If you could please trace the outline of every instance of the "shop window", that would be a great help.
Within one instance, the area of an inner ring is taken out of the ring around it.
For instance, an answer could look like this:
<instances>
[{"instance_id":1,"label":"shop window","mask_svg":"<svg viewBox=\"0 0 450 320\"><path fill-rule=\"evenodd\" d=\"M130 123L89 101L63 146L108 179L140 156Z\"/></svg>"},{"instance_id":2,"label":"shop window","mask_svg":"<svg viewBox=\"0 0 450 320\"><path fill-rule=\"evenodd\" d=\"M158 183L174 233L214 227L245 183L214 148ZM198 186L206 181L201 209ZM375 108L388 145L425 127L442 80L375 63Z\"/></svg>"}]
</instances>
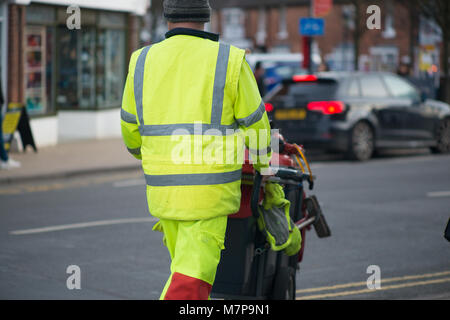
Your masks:
<instances>
[{"instance_id":1,"label":"shop window","mask_svg":"<svg viewBox=\"0 0 450 320\"><path fill-rule=\"evenodd\" d=\"M58 107L68 109L74 108L87 109L95 108L95 49L96 33L94 28L86 28L81 32L74 32L66 28L62 27L58 31L60 49L59 62L58 66L57 99Z\"/></svg>"},{"instance_id":2,"label":"shop window","mask_svg":"<svg viewBox=\"0 0 450 320\"><path fill-rule=\"evenodd\" d=\"M86 109L116 107L120 107L125 75L125 35L123 30L112 30L83 29L83 32L74 32L61 27L59 33L60 54L59 59L59 77L57 87L57 103L60 108L69 109L77 108Z\"/></svg>"},{"instance_id":3,"label":"shop window","mask_svg":"<svg viewBox=\"0 0 450 320\"><path fill-rule=\"evenodd\" d=\"M54 35L55 35L53 23L55 18L55 8L48 6L35 5L27 7L26 16L27 26L25 27L24 38L23 64L24 66L24 82L25 104L30 115L40 115L54 113L53 92L53 87L52 82L54 78Z\"/></svg>"},{"instance_id":4,"label":"shop window","mask_svg":"<svg viewBox=\"0 0 450 320\"><path fill-rule=\"evenodd\" d=\"M28 110L32 115L43 114L59 109L75 109L92 110L104 108L120 107L123 88L125 79L126 47L125 35L126 23L126 14L91 10L83 10L81 18L82 30L69 30L66 26L67 15L65 8L49 6L31 5L27 7L27 21L24 58L25 72L25 91ZM45 20L46 16L52 19Z\"/></svg>"},{"instance_id":5,"label":"shop window","mask_svg":"<svg viewBox=\"0 0 450 320\"><path fill-rule=\"evenodd\" d=\"M98 107L113 107L121 104L121 100L123 88L123 80L125 76L124 72L125 68L122 48L125 46L125 37L123 32L119 30L103 30L98 34L97 53L97 67L97 103Z\"/></svg>"},{"instance_id":6,"label":"shop window","mask_svg":"<svg viewBox=\"0 0 450 320\"><path fill-rule=\"evenodd\" d=\"M90 29L78 34L79 41L77 50L78 55L77 64L77 76L78 98L80 108L91 108L95 106L95 43L96 33L94 29Z\"/></svg>"},{"instance_id":7,"label":"shop window","mask_svg":"<svg viewBox=\"0 0 450 320\"><path fill-rule=\"evenodd\" d=\"M78 52L77 33L64 28L59 28L58 31L59 55L58 60L58 70L57 93L56 104L61 108L76 108L78 105L78 64L77 62L79 57Z\"/></svg>"},{"instance_id":8,"label":"shop window","mask_svg":"<svg viewBox=\"0 0 450 320\"><path fill-rule=\"evenodd\" d=\"M52 60L52 29L44 26L34 26L25 28L24 68L24 83L25 101L28 112L32 115L36 115L45 114L51 112L51 100Z\"/></svg>"}]
</instances>

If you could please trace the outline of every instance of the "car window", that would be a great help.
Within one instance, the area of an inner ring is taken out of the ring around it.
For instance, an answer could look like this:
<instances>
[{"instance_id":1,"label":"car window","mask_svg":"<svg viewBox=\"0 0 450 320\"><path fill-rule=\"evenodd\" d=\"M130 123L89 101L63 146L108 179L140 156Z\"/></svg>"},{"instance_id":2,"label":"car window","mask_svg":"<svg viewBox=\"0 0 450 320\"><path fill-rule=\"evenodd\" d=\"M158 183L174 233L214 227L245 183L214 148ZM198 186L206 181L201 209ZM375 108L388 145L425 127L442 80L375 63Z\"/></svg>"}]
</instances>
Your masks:
<instances>
[{"instance_id":1,"label":"car window","mask_svg":"<svg viewBox=\"0 0 450 320\"><path fill-rule=\"evenodd\" d=\"M331 100L335 99L335 97L338 86L337 82L333 81L319 81L317 82L302 82L295 84L291 85L288 91L289 95L294 97L298 101L314 101Z\"/></svg>"},{"instance_id":2,"label":"car window","mask_svg":"<svg viewBox=\"0 0 450 320\"><path fill-rule=\"evenodd\" d=\"M406 81L398 77L389 75L384 75L384 79L389 90L392 94L394 97L401 98L408 98L416 100L418 97L417 90L416 92L415 88Z\"/></svg>"},{"instance_id":3,"label":"car window","mask_svg":"<svg viewBox=\"0 0 450 320\"><path fill-rule=\"evenodd\" d=\"M298 64L292 64L290 65L286 64L282 64L275 67L274 68L275 73L281 77L282 78L286 78L291 77L295 74L300 74L305 70L302 70Z\"/></svg>"},{"instance_id":4,"label":"car window","mask_svg":"<svg viewBox=\"0 0 450 320\"><path fill-rule=\"evenodd\" d=\"M365 76L360 78L361 89L362 93L363 96L369 98L385 98L389 96L389 93L388 93L382 80L379 76L375 75L371 75L369 76Z\"/></svg>"},{"instance_id":5,"label":"car window","mask_svg":"<svg viewBox=\"0 0 450 320\"><path fill-rule=\"evenodd\" d=\"M359 97L360 95L360 90L358 80L354 79L352 80L351 80L348 86L347 91L347 95L350 97Z\"/></svg>"},{"instance_id":6,"label":"car window","mask_svg":"<svg viewBox=\"0 0 450 320\"><path fill-rule=\"evenodd\" d=\"M318 82L314 81L312 82L302 82L283 85L278 86L266 96L267 102L271 102L278 107L287 108L295 107L312 101L335 100L338 87L338 83L334 81L320 81Z\"/></svg>"}]
</instances>

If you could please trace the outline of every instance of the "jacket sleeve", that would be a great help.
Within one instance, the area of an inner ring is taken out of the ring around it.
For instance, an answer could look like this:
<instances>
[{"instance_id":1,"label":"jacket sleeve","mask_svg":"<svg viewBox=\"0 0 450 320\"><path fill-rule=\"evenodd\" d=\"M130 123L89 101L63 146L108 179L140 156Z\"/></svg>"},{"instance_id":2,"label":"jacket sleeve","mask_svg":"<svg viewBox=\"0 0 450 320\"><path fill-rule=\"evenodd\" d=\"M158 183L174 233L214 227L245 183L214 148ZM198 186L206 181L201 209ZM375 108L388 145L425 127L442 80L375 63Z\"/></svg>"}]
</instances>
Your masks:
<instances>
[{"instance_id":1,"label":"jacket sleeve","mask_svg":"<svg viewBox=\"0 0 450 320\"><path fill-rule=\"evenodd\" d=\"M268 168L271 155L271 150L270 146L271 140L271 130L267 114L265 110L265 106L260 95L256 81L252 71L245 59L242 64L238 81L237 95L234 108L235 118L239 125L240 129L244 132L245 138L245 145L249 150L250 156L254 166L259 172L261 168Z\"/></svg>"},{"instance_id":2,"label":"jacket sleeve","mask_svg":"<svg viewBox=\"0 0 450 320\"><path fill-rule=\"evenodd\" d=\"M142 142L137 118L135 97L134 96L134 67L135 55L133 55L130 62L130 65L123 94L122 104L121 111L121 127L122 137L126 147L129 152L136 158L140 160L142 159L141 152L141 146Z\"/></svg>"}]
</instances>

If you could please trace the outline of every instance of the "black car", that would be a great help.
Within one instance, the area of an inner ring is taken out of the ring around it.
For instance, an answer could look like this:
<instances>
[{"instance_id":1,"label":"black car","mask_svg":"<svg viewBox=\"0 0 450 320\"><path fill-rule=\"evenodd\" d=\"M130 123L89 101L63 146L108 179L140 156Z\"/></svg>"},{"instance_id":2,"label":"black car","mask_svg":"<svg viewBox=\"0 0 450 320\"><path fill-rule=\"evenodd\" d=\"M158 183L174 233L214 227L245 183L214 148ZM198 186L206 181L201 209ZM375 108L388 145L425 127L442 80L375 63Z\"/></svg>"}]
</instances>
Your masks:
<instances>
[{"instance_id":1,"label":"black car","mask_svg":"<svg viewBox=\"0 0 450 320\"><path fill-rule=\"evenodd\" d=\"M427 99L408 81L394 74L388 73L341 73L325 72L314 75L300 75L284 81L268 93L264 98L266 108L275 128L280 129L282 134L290 141L310 147L319 147L335 151L345 152L349 158L357 160L368 160L377 149L392 148L430 147L433 152L442 153L450 152L450 106L443 102Z\"/></svg>"}]
</instances>

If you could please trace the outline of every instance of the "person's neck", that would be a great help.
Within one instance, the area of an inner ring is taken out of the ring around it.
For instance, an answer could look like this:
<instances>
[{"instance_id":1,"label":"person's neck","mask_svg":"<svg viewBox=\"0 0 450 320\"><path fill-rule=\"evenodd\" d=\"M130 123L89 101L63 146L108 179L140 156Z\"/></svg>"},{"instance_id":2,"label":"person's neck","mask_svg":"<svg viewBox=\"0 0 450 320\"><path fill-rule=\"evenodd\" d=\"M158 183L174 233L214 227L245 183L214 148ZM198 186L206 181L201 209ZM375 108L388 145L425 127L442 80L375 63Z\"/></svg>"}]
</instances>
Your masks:
<instances>
[{"instance_id":1,"label":"person's neck","mask_svg":"<svg viewBox=\"0 0 450 320\"><path fill-rule=\"evenodd\" d=\"M204 23L192 22L182 22L176 23L168 22L168 29L171 30L177 28L186 28L193 29L197 30L204 31Z\"/></svg>"}]
</instances>

